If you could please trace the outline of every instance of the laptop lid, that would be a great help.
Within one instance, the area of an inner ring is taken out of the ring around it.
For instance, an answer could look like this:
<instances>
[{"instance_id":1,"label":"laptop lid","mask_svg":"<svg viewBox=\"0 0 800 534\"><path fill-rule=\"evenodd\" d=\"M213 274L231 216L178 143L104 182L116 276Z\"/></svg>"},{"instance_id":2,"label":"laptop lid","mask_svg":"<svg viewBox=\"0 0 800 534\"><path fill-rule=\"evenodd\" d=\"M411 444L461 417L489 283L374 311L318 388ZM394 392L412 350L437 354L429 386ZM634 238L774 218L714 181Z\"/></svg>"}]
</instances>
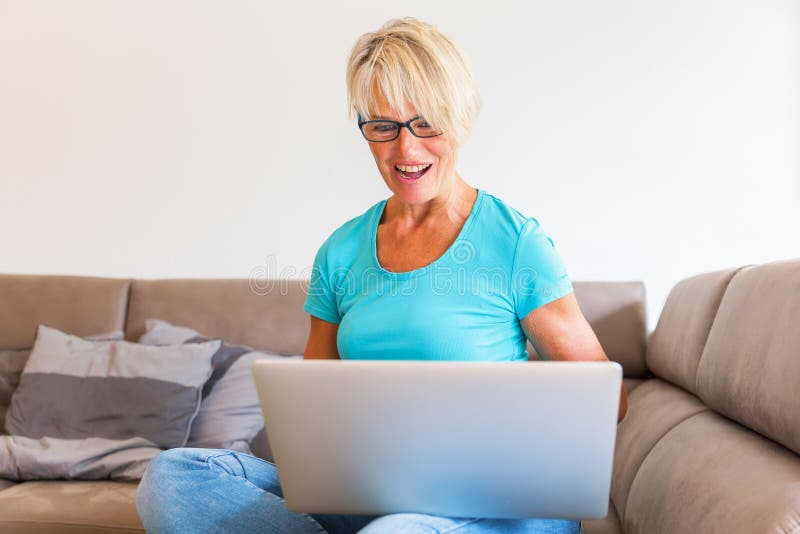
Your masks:
<instances>
[{"instance_id":1,"label":"laptop lid","mask_svg":"<svg viewBox=\"0 0 800 534\"><path fill-rule=\"evenodd\" d=\"M590 519L607 515L622 371L620 364L605 362L488 362L308 360L298 361L262 360L254 362L253 370L268 433L288 509L296 512L381 515L405 511L453 517L538 518Z\"/></svg>"}]
</instances>

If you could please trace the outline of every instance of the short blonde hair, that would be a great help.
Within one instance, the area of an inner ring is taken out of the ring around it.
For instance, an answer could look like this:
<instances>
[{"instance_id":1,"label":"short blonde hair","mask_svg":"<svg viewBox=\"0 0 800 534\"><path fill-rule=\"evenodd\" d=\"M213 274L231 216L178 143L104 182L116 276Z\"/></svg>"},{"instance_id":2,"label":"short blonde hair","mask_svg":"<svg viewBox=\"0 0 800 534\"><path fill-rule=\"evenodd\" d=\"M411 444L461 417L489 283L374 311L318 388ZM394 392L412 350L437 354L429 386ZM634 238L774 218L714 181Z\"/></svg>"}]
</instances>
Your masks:
<instances>
[{"instance_id":1,"label":"short blonde hair","mask_svg":"<svg viewBox=\"0 0 800 534\"><path fill-rule=\"evenodd\" d=\"M467 59L451 40L431 25L411 17L387 21L378 31L362 35L354 45L348 62L347 73L348 105L352 116L360 115L365 120L373 117L376 108L375 91L380 91L386 98L392 109L401 110L407 102L433 126L446 132L459 147L465 142L474 125L481 106L481 100Z\"/></svg>"}]
</instances>

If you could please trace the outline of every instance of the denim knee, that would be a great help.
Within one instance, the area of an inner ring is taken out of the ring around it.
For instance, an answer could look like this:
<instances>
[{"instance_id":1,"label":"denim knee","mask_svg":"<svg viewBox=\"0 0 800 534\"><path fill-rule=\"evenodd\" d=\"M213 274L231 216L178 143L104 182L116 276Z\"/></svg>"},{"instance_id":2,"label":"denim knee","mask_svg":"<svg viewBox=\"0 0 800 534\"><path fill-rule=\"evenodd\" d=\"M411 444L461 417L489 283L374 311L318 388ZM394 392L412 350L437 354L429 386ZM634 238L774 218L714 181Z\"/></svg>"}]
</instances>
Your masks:
<instances>
[{"instance_id":1,"label":"denim knee","mask_svg":"<svg viewBox=\"0 0 800 534\"><path fill-rule=\"evenodd\" d=\"M252 456L227 450L182 448L165 451L155 457L146 471L137 491L137 510L146 531L168 534L195 534L199 532L229 533L272 532L294 532L306 534L320 534L326 532L309 514L297 514L289 511L280 495L280 488L275 465Z\"/></svg>"},{"instance_id":2,"label":"denim knee","mask_svg":"<svg viewBox=\"0 0 800 534\"><path fill-rule=\"evenodd\" d=\"M252 456L223 449L175 448L161 452L153 459L144 474L137 491L137 501L140 497L144 502L151 492L156 492L161 500L169 499L184 491L195 492L198 483L216 478L223 473L241 479L245 482L282 498L283 496L275 465ZM146 506L146 502L141 503Z\"/></svg>"},{"instance_id":3,"label":"denim knee","mask_svg":"<svg viewBox=\"0 0 800 534\"><path fill-rule=\"evenodd\" d=\"M181 491L180 484L185 484L190 480L187 476L190 471L203 468L207 456L213 452L220 452L207 449L181 448L174 448L159 453L149 464L137 488L136 499L136 506L140 516L148 516L157 511L160 502L169 502L175 494Z\"/></svg>"},{"instance_id":4,"label":"denim knee","mask_svg":"<svg viewBox=\"0 0 800 534\"><path fill-rule=\"evenodd\" d=\"M183 460L183 456L180 449L170 449L159 454L150 462L137 488L136 497L136 504L137 510L140 516L148 516L152 511L151 509L155 502L153 498L155 489L160 493L165 492L168 488L169 474L174 472Z\"/></svg>"}]
</instances>

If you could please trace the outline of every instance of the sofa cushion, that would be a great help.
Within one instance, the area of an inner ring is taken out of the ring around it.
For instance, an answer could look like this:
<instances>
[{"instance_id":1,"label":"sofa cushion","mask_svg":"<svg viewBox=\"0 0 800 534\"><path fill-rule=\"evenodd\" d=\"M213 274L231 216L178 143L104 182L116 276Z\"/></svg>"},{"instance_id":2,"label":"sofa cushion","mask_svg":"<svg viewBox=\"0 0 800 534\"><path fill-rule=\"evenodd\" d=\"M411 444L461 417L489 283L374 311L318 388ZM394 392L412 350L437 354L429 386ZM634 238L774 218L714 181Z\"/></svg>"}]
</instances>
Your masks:
<instances>
[{"instance_id":1,"label":"sofa cushion","mask_svg":"<svg viewBox=\"0 0 800 534\"><path fill-rule=\"evenodd\" d=\"M307 315L302 309L308 286L308 280L261 280L253 279L197 279L135 280L132 284L125 339L136 340L144 333L146 319L156 317L174 324L188 326L208 336L223 338L231 344L244 345L260 350L290 355L302 353L308 336L310 322Z\"/></svg>"},{"instance_id":2,"label":"sofa cushion","mask_svg":"<svg viewBox=\"0 0 800 534\"><path fill-rule=\"evenodd\" d=\"M627 393L629 394L635 389L642 384L648 381L650 379L646 379L628 378L623 378L623 382L626 388Z\"/></svg>"},{"instance_id":3,"label":"sofa cushion","mask_svg":"<svg viewBox=\"0 0 800 534\"><path fill-rule=\"evenodd\" d=\"M622 517L625 532L653 534L687 532L709 532L730 533L771 532L780 533L797 532L800 522L800 458L785 448L709 410L690 417L671 430L657 443L642 464L631 487L625 513Z\"/></svg>"},{"instance_id":4,"label":"sofa cushion","mask_svg":"<svg viewBox=\"0 0 800 534\"><path fill-rule=\"evenodd\" d=\"M115 532L124 533L145 532L135 509L136 483L109 481L38 481L21 483L0 492L0 532L5 534L95 534Z\"/></svg>"},{"instance_id":5,"label":"sofa cushion","mask_svg":"<svg viewBox=\"0 0 800 534\"><path fill-rule=\"evenodd\" d=\"M124 329L126 311L130 280L74 276L28 275L0 275L0 349L16 349L33 346L38 324L45 324L81 336Z\"/></svg>"},{"instance_id":6,"label":"sofa cushion","mask_svg":"<svg viewBox=\"0 0 800 534\"><path fill-rule=\"evenodd\" d=\"M608 515L602 519L582 520L581 525L582 529L580 534L622 534L622 526L617 512L612 502L609 502L609 508Z\"/></svg>"},{"instance_id":7,"label":"sofa cushion","mask_svg":"<svg viewBox=\"0 0 800 534\"><path fill-rule=\"evenodd\" d=\"M696 378L698 365L722 297L737 269L730 269L690 277L677 283L670 292L649 341L646 356L648 368L656 375L691 392L696 394Z\"/></svg>"},{"instance_id":8,"label":"sofa cushion","mask_svg":"<svg viewBox=\"0 0 800 534\"><path fill-rule=\"evenodd\" d=\"M800 454L800 350L800 260L770 263L742 270L732 279L722 300L698 368L697 379L697 390L700 397L715 410L780 443Z\"/></svg>"},{"instance_id":9,"label":"sofa cushion","mask_svg":"<svg viewBox=\"0 0 800 534\"><path fill-rule=\"evenodd\" d=\"M699 399L679 388L659 379L649 379L631 392L628 398L628 410L624 419L618 424L611 489L611 497L621 518L625 517L627 500L630 488L642 463L650 451L666 433L688 417L708 409Z\"/></svg>"},{"instance_id":10,"label":"sofa cushion","mask_svg":"<svg viewBox=\"0 0 800 534\"><path fill-rule=\"evenodd\" d=\"M41 325L37 338L7 415L6 428L12 436L0 436L0 476L13 479L68 478L114 478L127 479L140 477L148 461L162 448L182 447L188 438L190 426L199 408L201 389L211 372L211 358L220 345L219 341L195 344L154 347L119 341L87 341Z\"/></svg>"}]
</instances>

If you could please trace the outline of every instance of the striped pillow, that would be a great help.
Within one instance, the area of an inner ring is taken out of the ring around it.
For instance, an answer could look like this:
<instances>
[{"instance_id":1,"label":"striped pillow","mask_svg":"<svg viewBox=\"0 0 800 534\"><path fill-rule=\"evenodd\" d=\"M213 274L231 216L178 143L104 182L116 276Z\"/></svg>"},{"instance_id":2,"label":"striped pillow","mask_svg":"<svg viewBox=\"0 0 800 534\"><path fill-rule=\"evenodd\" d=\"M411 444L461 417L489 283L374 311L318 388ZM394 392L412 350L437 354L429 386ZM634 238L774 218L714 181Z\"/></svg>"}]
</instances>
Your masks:
<instances>
[{"instance_id":1,"label":"striped pillow","mask_svg":"<svg viewBox=\"0 0 800 534\"><path fill-rule=\"evenodd\" d=\"M32 351L12 399L5 424L10 436L0 436L0 477L19 480L60 478L75 479L139 479L150 460L162 449L183 446L187 441L193 420L199 408L202 388L212 371L211 359L220 346L219 339L203 343L165 346L146 346L124 341L87 341L41 325Z\"/></svg>"},{"instance_id":2,"label":"striped pillow","mask_svg":"<svg viewBox=\"0 0 800 534\"><path fill-rule=\"evenodd\" d=\"M263 417L251 370L252 364L256 359L301 358L303 356L283 356L275 353L257 352L248 347L228 345L223 339L221 347L212 360L214 371L205 385L200 409L191 430L186 447L230 449L249 454L260 452L262 458L272 461L271 453L267 447L257 451L251 450L250 443L259 432L264 432L262 443L266 443ZM165 321L151 318L145 321L145 333L139 339L139 343L155 345L204 342L210 340L189 327L173 325Z\"/></svg>"},{"instance_id":3,"label":"striped pillow","mask_svg":"<svg viewBox=\"0 0 800 534\"><path fill-rule=\"evenodd\" d=\"M0 434L5 434L5 417L10 401L12 395L16 389L22 372L31 352L31 347L9 350L8 349L0 350ZM122 340L124 336L123 331L113 331L107 333L90 336L83 338L89 340Z\"/></svg>"}]
</instances>

